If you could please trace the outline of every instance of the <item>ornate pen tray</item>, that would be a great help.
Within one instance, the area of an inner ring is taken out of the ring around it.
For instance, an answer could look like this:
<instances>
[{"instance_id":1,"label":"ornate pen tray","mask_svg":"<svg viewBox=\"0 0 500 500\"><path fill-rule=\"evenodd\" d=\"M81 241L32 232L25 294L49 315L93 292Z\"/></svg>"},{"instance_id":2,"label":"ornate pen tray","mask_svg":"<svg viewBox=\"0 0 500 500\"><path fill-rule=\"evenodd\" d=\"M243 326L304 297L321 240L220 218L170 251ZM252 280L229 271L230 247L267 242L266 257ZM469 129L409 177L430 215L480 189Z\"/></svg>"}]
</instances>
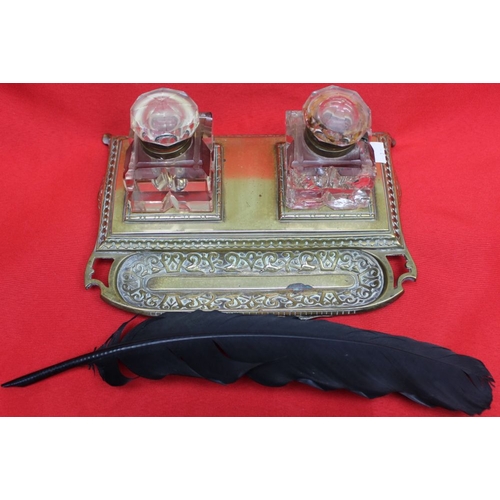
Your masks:
<instances>
[{"instance_id":1,"label":"ornate pen tray","mask_svg":"<svg viewBox=\"0 0 500 500\"><path fill-rule=\"evenodd\" d=\"M232 136L215 138L215 192L213 212L200 214L183 214L169 211L163 214L134 214L127 208L123 179L126 150L129 146L128 137L105 136L110 149L107 170L100 196L100 224L96 246L88 262L85 277L86 287L99 286L103 300L119 308L147 315L156 315L168 311L217 310L230 312L290 314L306 316L348 314L380 307L397 298L403 291L403 281L416 279L415 265L406 247L400 224L397 189L390 152L392 139L385 132L371 135L370 141L377 152L375 189L368 207L361 210L289 210L284 203L285 172L283 159L285 136ZM101 262L110 264L107 279L94 277L94 271Z\"/></svg>"}]
</instances>

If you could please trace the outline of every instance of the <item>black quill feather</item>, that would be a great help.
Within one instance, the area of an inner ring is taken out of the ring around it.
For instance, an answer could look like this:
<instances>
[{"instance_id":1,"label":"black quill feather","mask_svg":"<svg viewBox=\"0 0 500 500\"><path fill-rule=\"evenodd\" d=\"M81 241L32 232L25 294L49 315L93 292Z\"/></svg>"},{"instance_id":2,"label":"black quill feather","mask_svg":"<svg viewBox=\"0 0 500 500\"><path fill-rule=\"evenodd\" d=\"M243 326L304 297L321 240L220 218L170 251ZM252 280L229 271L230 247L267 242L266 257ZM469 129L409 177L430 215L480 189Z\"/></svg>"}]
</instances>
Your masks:
<instances>
[{"instance_id":1,"label":"black quill feather","mask_svg":"<svg viewBox=\"0 0 500 500\"><path fill-rule=\"evenodd\" d=\"M123 325L97 350L3 384L3 387L25 386L77 366L88 365L97 367L102 378L110 385L120 386L131 380L120 371L120 363L137 375L151 379L159 379L172 374L204 378L222 384L230 384L245 375L259 383L268 386L281 386L295 380L323 390L346 389L372 399L390 393L399 393L414 401L430 407L438 406L453 410L459 410L471 415L478 414L489 408L492 400L493 378L482 362L474 358L457 354L445 348L407 338L354 328L326 321L314 321L304 322L292 317L256 316L196 311L192 313L169 313L144 321L123 335L127 323Z\"/></svg>"}]
</instances>

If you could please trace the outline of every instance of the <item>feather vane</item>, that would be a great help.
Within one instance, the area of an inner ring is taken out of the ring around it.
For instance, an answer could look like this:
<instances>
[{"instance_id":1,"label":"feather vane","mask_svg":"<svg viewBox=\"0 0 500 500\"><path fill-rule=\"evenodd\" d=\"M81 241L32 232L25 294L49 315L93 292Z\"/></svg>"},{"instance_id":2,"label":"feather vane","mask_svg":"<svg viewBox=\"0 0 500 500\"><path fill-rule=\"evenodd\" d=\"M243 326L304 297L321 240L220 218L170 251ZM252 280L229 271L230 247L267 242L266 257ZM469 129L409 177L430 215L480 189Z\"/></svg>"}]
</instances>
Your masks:
<instances>
[{"instance_id":1,"label":"feather vane","mask_svg":"<svg viewBox=\"0 0 500 500\"><path fill-rule=\"evenodd\" d=\"M460 410L470 415L479 414L491 406L493 377L481 361L433 344L320 320L304 322L292 317L281 317L269 315L257 316L196 311L191 313L168 313L144 321L123 335L127 323L123 325L97 350L3 384L3 387L26 386L76 366L86 365L95 366L106 383L116 386L124 385L132 380L121 371L121 364L138 376L150 379L161 379L169 375L181 375L202 378L222 384L231 384L245 375L260 384L268 386L282 386L294 380L323 390L346 389L370 399L392 393L399 393L418 403L432 407L438 406L453 410Z\"/></svg>"}]
</instances>

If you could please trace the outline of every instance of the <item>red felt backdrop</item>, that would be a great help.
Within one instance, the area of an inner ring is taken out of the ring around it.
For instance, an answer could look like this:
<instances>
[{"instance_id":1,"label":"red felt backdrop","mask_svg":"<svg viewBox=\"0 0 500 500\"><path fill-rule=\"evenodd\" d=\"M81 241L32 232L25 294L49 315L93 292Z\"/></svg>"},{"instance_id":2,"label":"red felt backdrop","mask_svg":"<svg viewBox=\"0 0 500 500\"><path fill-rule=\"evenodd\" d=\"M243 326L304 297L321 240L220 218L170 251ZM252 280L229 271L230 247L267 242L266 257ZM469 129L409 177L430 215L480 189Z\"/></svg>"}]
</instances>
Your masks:
<instances>
[{"instance_id":1,"label":"red felt backdrop","mask_svg":"<svg viewBox=\"0 0 500 500\"><path fill-rule=\"evenodd\" d=\"M139 94L163 86L186 90L203 111L213 111L215 134L283 134L285 110L300 108L310 92L327 84L88 84L0 85L1 181L2 194L0 198L2 317L0 360L0 382L4 382L17 376L93 349L131 315L103 303L96 288L85 290L83 277L87 261L95 243L98 225L97 193L105 171L108 149L100 142L103 133L126 134L129 128L129 108ZM398 141L392 157L403 194L401 208L402 224L408 247L418 267L418 281L405 284L406 293L393 304L376 311L332 320L435 343L481 359L498 380L500 376L500 307L498 282L500 274L498 215L500 207L500 147L497 140L500 129L500 85L437 84L339 84L358 91L372 110L374 131L388 131ZM371 400L343 391L324 392L295 383L282 388L265 388L245 379L228 386L187 378L173 377L160 381L137 380L122 388L110 388L97 376L81 367L25 389L0 389L0 416L463 416L446 410L424 408L396 394ZM493 406L483 416L500 416L500 402L495 388Z\"/></svg>"}]
</instances>

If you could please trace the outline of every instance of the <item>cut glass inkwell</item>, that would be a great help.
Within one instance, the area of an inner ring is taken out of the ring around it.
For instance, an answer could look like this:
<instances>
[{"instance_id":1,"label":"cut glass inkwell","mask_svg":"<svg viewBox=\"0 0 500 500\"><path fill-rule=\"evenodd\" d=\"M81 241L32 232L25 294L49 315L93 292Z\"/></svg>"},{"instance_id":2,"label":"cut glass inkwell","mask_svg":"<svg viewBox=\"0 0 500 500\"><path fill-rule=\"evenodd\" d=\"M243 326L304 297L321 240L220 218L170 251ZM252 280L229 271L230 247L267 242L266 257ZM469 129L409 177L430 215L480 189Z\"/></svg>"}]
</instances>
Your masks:
<instances>
[{"instance_id":1,"label":"cut glass inkwell","mask_svg":"<svg viewBox=\"0 0 500 500\"><path fill-rule=\"evenodd\" d=\"M231 312L288 314L309 316L357 313L387 304L403 293L403 281L416 279L416 268L404 241L399 216L399 197L391 157L392 138L386 133L372 133L370 108L355 91L331 86L313 92L299 111L287 111L283 136L212 136L212 113L198 111L196 103L183 91L161 88L139 96L131 108L131 132L129 136L104 136L109 148L108 166L100 195L100 223L97 242L86 269L86 287L99 286L103 299L120 308L151 316L170 311L216 310ZM100 260L110 265L106 277L94 276Z\"/></svg>"},{"instance_id":2,"label":"cut glass inkwell","mask_svg":"<svg viewBox=\"0 0 500 500\"><path fill-rule=\"evenodd\" d=\"M293 209L305 209L327 207L333 209L353 209L366 208L370 203L376 172L374 153L368 141L371 124L371 113L368 107L356 92L335 86L331 86L312 93L301 111L288 111L286 115L287 134L290 139L286 160L287 179L286 190L286 207Z\"/></svg>"},{"instance_id":3,"label":"cut glass inkwell","mask_svg":"<svg viewBox=\"0 0 500 500\"><path fill-rule=\"evenodd\" d=\"M167 218L176 214L177 218L183 214L214 214L214 192L217 182L214 157L212 130L212 117L210 113L200 113L196 104L185 92L163 88L140 95L131 108L131 142L126 159L124 182L126 190L126 210L128 219L138 218L138 214L165 214Z\"/></svg>"}]
</instances>

